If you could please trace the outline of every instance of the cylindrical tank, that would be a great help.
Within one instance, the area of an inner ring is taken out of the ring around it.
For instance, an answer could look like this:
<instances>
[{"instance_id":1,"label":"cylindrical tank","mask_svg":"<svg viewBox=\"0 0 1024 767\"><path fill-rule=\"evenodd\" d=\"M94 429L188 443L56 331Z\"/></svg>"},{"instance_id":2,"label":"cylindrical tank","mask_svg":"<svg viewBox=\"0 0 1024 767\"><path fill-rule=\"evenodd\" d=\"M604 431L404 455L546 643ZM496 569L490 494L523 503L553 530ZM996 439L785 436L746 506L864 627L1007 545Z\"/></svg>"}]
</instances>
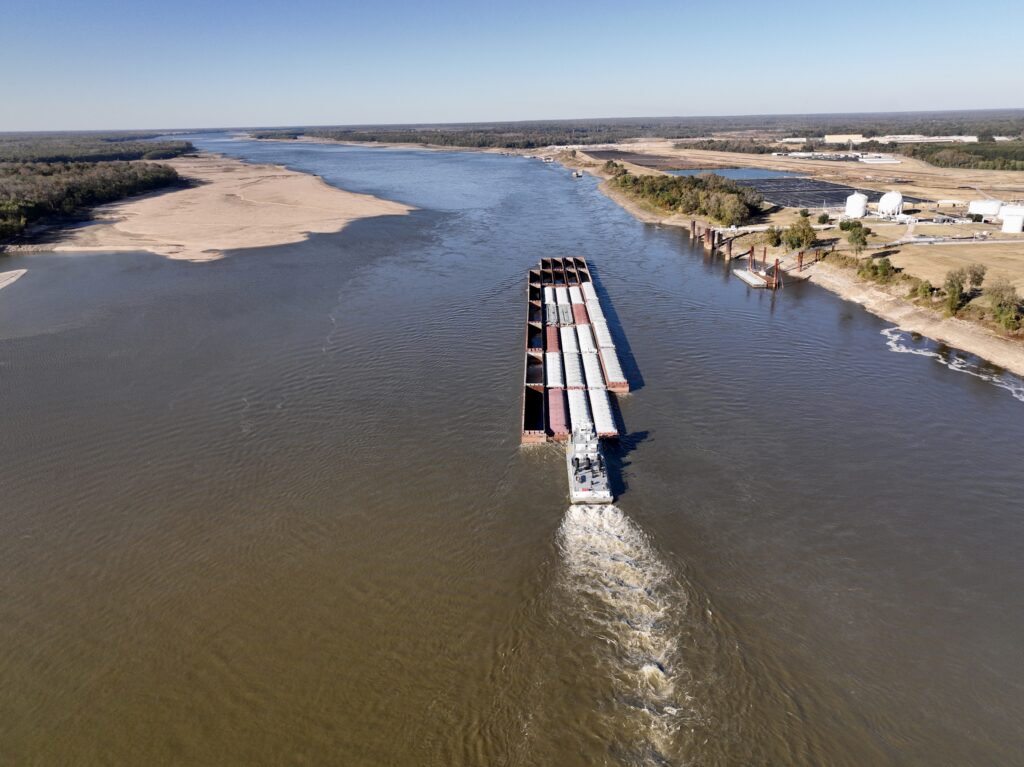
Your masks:
<instances>
[{"instance_id":1,"label":"cylindrical tank","mask_svg":"<svg viewBox=\"0 0 1024 767\"><path fill-rule=\"evenodd\" d=\"M903 206L903 198L901 193L897 191L891 191L884 194L880 199L878 203L878 211L879 215L901 215Z\"/></svg>"},{"instance_id":2,"label":"cylindrical tank","mask_svg":"<svg viewBox=\"0 0 1024 767\"><path fill-rule=\"evenodd\" d=\"M968 203L968 214L987 216L996 216L1000 211L1003 206L1002 201L993 199L986 199L982 200L973 200Z\"/></svg>"},{"instance_id":3,"label":"cylindrical tank","mask_svg":"<svg viewBox=\"0 0 1024 767\"><path fill-rule=\"evenodd\" d=\"M999 220L1004 220L1006 216L1019 216L1024 215L1024 205L1010 204L1002 205L996 217Z\"/></svg>"},{"instance_id":4,"label":"cylindrical tank","mask_svg":"<svg viewBox=\"0 0 1024 767\"><path fill-rule=\"evenodd\" d=\"M1004 214L1003 217L1001 232L1005 233L1020 233L1024 232L1024 214Z\"/></svg>"},{"instance_id":5,"label":"cylindrical tank","mask_svg":"<svg viewBox=\"0 0 1024 767\"><path fill-rule=\"evenodd\" d=\"M866 195L859 192L855 192L846 199L845 210L845 217L850 218L862 218L866 215L868 199Z\"/></svg>"}]
</instances>

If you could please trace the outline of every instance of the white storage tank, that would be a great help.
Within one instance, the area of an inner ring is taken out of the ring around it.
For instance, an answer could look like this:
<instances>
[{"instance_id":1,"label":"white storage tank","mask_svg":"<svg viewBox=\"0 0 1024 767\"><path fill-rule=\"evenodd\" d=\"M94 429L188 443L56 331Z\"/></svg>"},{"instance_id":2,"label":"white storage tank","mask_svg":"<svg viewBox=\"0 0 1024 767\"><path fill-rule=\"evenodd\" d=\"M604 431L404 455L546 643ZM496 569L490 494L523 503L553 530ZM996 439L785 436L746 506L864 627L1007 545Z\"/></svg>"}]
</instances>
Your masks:
<instances>
[{"instance_id":1,"label":"white storage tank","mask_svg":"<svg viewBox=\"0 0 1024 767\"><path fill-rule=\"evenodd\" d=\"M992 199L986 199L984 200L974 200L969 202L968 207L968 213L973 215L990 216L997 216L1003 206L1003 201Z\"/></svg>"},{"instance_id":2,"label":"white storage tank","mask_svg":"<svg viewBox=\"0 0 1024 767\"><path fill-rule=\"evenodd\" d=\"M1004 214L1003 217L1001 232L1005 233L1020 233L1024 232L1024 214Z\"/></svg>"},{"instance_id":3,"label":"white storage tank","mask_svg":"<svg viewBox=\"0 0 1024 767\"><path fill-rule=\"evenodd\" d=\"M1008 205L1002 205L996 217L1000 221L1005 220L1005 216L1020 216L1024 215L1024 205L1006 204Z\"/></svg>"},{"instance_id":4,"label":"white storage tank","mask_svg":"<svg viewBox=\"0 0 1024 767\"><path fill-rule=\"evenodd\" d=\"M878 213L881 215L893 216L902 214L903 204L903 198L901 193L897 191L891 191L884 194L880 199L878 203Z\"/></svg>"},{"instance_id":5,"label":"white storage tank","mask_svg":"<svg viewBox=\"0 0 1024 767\"><path fill-rule=\"evenodd\" d=\"M866 215L867 211L868 198L864 193L856 192L846 198L845 211L845 217L850 218L862 218Z\"/></svg>"}]
</instances>

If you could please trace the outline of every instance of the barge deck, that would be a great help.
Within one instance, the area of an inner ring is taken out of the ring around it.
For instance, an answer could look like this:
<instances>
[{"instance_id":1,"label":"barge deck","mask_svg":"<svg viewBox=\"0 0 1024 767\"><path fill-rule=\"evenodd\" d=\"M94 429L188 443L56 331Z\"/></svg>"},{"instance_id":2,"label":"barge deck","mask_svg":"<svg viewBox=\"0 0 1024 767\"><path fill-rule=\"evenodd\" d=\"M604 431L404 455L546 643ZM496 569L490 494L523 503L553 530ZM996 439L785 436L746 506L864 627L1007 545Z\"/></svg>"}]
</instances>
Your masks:
<instances>
[{"instance_id":1,"label":"barge deck","mask_svg":"<svg viewBox=\"0 0 1024 767\"><path fill-rule=\"evenodd\" d=\"M575 430L588 426L601 438L617 438L619 434L613 412L610 393L625 394L629 389L586 259L576 257L542 259L536 268L528 271L522 437L523 444L566 441Z\"/></svg>"}]
</instances>

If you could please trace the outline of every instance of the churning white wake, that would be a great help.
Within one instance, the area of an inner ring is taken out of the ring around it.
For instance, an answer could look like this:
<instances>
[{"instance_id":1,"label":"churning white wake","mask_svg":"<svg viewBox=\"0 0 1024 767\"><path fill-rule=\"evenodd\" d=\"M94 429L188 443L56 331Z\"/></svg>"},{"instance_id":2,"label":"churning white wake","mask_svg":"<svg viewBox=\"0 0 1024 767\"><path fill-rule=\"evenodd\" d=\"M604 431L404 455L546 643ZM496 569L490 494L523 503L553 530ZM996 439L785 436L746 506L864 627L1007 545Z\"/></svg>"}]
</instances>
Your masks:
<instances>
[{"instance_id":1,"label":"churning white wake","mask_svg":"<svg viewBox=\"0 0 1024 767\"><path fill-rule=\"evenodd\" d=\"M957 354L944 355L928 348L915 348L904 343L906 336L905 332L897 327L882 329L881 333L886 339L887 346L892 352L914 354L933 358L951 370L968 374L1006 390L1015 398L1020 401L1024 401L1024 381L1008 373L998 374L979 369L977 365Z\"/></svg>"},{"instance_id":2,"label":"churning white wake","mask_svg":"<svg viewBox=\"0 0 1024 767\"><path fill-rule=\"evenodd\" d=\"M618 507L574 505L568 509L559 532L559 544L563 555L567 586L576 599L590 632L600 640L620 717L628 718L635 734L644 740L655 761L664 761L671 751L674 731L694 714L685 687L673 625L673 614L682 609L685 597L643 533Z\"/></svg>"}]
</instances>

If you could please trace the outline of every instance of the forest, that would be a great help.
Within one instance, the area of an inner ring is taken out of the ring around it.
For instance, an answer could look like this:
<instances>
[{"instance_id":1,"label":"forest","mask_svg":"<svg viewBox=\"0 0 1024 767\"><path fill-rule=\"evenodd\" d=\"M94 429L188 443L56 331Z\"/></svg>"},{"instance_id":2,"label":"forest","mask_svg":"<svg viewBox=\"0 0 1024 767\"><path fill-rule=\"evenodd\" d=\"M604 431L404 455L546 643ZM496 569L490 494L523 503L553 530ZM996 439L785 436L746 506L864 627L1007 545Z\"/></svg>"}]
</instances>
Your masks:
<instances>
[{"instance_id":1,"label":"forest","mask_svg":"<svg viewBox=\"0 0 1024 767\"><path fill-rule=\"evenodd\" d=\"M18 235L30 225L41 220L65 218L79 214L91 207L180 182L177 172L169 166L139 160L166 159L194 150L190 143L182 141L148 141L138 134L0 134L0 243Z\"/></svg>"},{"instance_id":2,"label":"forest","mask_svg":"<svg viewBox=\"0 0 1024 767\"><path fill-rule=\"evenodd\" d=\"M717 133L736 131L766 131L789 136L820 136L826 133L861 133L867 136L901 133L919 133L927 135L970 134L1024 136L1024 109L897 113L812 115L765 115L712 117L619 118L491 123L324 126L250 131L254 138L294 139L305 136L344 141L411 143L451 147L529 149L566 144L585 145L616 142L632 138L654 137L673 139L705 138ZM728 151L761 151L750 147L763 145L756 142L740 140L747 148Z\"/></svg>"},{"instance_id":3,"label":"forest","mask_svg":"<svg viewBox=\"0 0 1024 767\"><path fill-rule=\"evenodd\" d=\"M713 220L725 226L740 225L746 223L761 210L763 198L754 188L740 185L731 180L712 173L701 174L697 176L632 175L621 165L609 160L604 167L606 172L612 173L611 185L633 197L637 198L667 212L699 215Z\"/></svg>"}]
</instances>

